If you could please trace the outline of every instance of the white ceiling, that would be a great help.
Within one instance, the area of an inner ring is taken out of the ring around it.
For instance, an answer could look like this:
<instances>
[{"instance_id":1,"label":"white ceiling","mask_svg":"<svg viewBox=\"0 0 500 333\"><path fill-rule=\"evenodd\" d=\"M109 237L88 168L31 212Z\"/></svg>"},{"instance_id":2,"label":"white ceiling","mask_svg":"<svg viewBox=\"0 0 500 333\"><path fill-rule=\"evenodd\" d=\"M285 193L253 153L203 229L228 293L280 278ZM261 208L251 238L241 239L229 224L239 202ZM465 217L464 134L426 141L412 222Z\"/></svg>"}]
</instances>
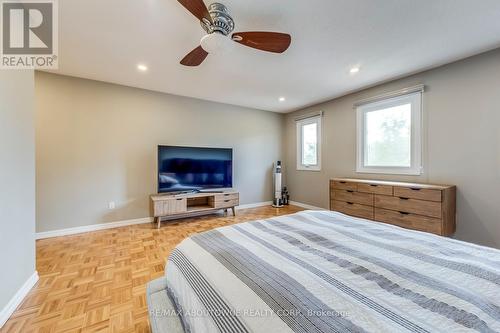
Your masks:
<instances>
[{"instance_id":1,"label":"white ceiling","mask_svg":"<svg viewBox=\"0 0 500 333\"><path fill-rule=\"evenodd\" d=\"M257 30L287 32L292 35L292 44L289 50L280 55L255 50L235 43L227 53L208 56L202 66L190 68L178 64L184 55L196 47L204 33L198 21L175 0L59 0L59 68L58 73L208 100L279 112L287 112L340 96L373 84L450 62L500 46L500 0L492 0L244 0L218 0L227 6L236 24L235 32ZM136 70L137 63L145 63L150 68L145 74ZM352 66L360 66L360 72L355 75L348 73ZM287 97L285 102L278 102L280 96ZM204 0L208 4L216 1Z\"/></svg>"}]
</instances>

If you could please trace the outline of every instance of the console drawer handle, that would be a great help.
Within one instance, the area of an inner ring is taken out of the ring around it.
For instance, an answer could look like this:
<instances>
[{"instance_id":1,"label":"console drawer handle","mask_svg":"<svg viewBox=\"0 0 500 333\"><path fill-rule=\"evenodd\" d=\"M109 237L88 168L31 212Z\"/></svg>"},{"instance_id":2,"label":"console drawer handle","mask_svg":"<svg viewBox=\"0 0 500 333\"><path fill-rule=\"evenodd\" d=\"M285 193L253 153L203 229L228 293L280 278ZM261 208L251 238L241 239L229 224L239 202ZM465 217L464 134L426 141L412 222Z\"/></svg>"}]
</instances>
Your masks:
<instances>
[{"instance_id":1,"label":"console drawer handle","mask_svg":"<svg viewBox=\"0 0 500 333\"><path fill-rule=\"evenodd\" d=\"M409 198L403 197L398 197L402 200L409 200Z\"/></svg>"},{"instance_id":2,"label":"console drawer handle","mask_svg":"<svg viewBox=\"0 0 500 333\"><path fill-rule=\"evenodd\" d=\"M224 196L229 196L231 194L224 194Z\"/></svg>"},{"instance_id":3,"label":"console drawer handle","mask_svg":"<svg viewBox=\"0 0 500 333\"><path fill-rule=\"evenodd\" d=\"M351 190L347 190L348 193L353 193L355 191Z\"/></svg>"},{"instance_id":4,"label":"console drawer handle","mask_svg":"<svg viewBox=\"0 0 500 333\"><path fill-rule=\"evenodd\" d=\"M399 213L403 215L408 215L411 213L400 211Z\"/></svg>"},{"instance_id":5,"label":"console drawer handle","mask_svg":"<svg viewBox=\"0 0 500 333\"><path fill-rule=\"evenodd\" d=\"M418 188L410 188L411 190L415 191L419 191L422 189Z\"/></svg>"},{"instance_id":6,"label":"console drawer handle","mask_svg":"<svg viewBox=\"0 0 500 333\"><path fill-rule=\"evenodd\" d=\"M346 182L345 181L341 181L338 183L342 184L346 184Z\"/></svg>"},{"instance_id":7,"label":"console drawer handle","mask_svg":"<svg viewBox=\"0 0 500 333\"><path fill-rule=\"evenodd\" d=\"M226 200L223 202L230 202L230 200Z\"/></svg>"},{"instance_id":8,"label":"console drawer handle","mask_svg":"<svg viewBox=\"0 0 500 333\"><path fill-rule=\"evenodd\" d=\"M179 201L184 200L182 198L178 198L175 200Z\"/></svg>"},{"instance_id":9,"label":"console drawer handle","mask_svg":"<svg viewBox=\"0 0 500 333\"><path fill-rule=\"evenodd\" d=\"M371 187L378 187L378 185L374 184L370 184Z\"/></svg>"},{"instance_id":10,"label":"console drawer handle","mask_svg":"<svg viewBox=\"0 0 500 333\"><path fill-rule=\"evenodd\" d=\"M351 202L347 202L347 204L352 205L354 204Z\"/></svg>"}]
</instances>

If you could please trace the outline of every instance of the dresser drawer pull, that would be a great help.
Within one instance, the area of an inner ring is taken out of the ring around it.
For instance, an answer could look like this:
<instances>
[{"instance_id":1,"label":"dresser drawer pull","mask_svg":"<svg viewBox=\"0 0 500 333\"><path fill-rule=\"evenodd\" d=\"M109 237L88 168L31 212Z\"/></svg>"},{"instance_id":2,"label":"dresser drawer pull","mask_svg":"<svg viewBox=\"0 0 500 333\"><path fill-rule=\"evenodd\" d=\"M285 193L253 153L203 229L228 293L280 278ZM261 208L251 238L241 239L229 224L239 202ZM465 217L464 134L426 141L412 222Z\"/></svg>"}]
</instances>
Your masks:
<instances>
[{"instance_id":1,"label":"dresser drawer pull","mask_svg":"<svg viewBox=\"0 0 500 333\"><path fill-rule=\"evenodd\" d=\"M403 197L398 197L402 200L409 200L409 198Z\"/></svg>"},{"instance_id":2,"label":"dresser drawer pull","mask_svg":"<svg viewBox=\"0 0 500 333\"><path fill-rule=\"evenodd\" d=\"M231 194L224 194L224 196L229 196Z\"/></svg>"},{"instance_id":3,"label":"dresser drawer pull","mask_svg":"<svg viewBox=\"0 0 500 333\"><path fill-rule=\"evenodd\" d=\"M347 190L348 193L353 193L355 191L351 190Z\"/></svg>"},{"instance_id":4,"label":"dresser drawer pull","mask_svg":"<svg viewBox=\"0 0 500 333\"><path fill-rule=\"evenodd\" d=\"M378 185L374 184L370 184L371 187L378 187Z\"/></svg>"},{"instance_id":5,"label":"dresser drawer pull","mask_svg":"<svg viewBox=\"0 0 500 333\"><path fill-rule=\"evenodd\" d=\"M399 213L403 215L408 215L411 213L400 211Z\"/></svg>"},{"instance_id":6,"label":"dresser drawer pull","mask_svg":"<svg viewBox=\"0 0 500 333\"><path fill-rule=\"evenodd\" d=\"M419 191L422 189L418 188L409 188L413 191Z\"/></svg>"},{"instance_id":7,"label":"dresser drawer pull","mask_svg":"<svg viewBox=\"0 0 500 333\"><path fill-rule=\"evenodd\" d=\"M230 200L224 200L224 202L230 202Z\"/></svg>"},{"instance_id":8,"label":"dresser drawer pull","mask_svg":"<svg viewBox=\"0 0 500 333\"><path fill-rule=\"evenodd\" d=\"M347 204L352 205L354 204L351 202L347 202Z\"/></svg>"},{"instance_id":9,"label":"dresser drawer pull","mask_svg":"<svg viewBox=\"0 0 500 333\"><path fill-rule=\"evenodd\" d=\"M346 182L344 181L340 181L340 184L346 184Z\"/></svg>"},{"instance_id":10,"label":"dresser drawer pull","mask_svg":"<svg viewBox=\"0 0 500 333\"><path fill-rule=\"evenodd\" d=\"M175 200L179 201L184 200L182 198L178 198Z\"/></svg>"}]
</instances>

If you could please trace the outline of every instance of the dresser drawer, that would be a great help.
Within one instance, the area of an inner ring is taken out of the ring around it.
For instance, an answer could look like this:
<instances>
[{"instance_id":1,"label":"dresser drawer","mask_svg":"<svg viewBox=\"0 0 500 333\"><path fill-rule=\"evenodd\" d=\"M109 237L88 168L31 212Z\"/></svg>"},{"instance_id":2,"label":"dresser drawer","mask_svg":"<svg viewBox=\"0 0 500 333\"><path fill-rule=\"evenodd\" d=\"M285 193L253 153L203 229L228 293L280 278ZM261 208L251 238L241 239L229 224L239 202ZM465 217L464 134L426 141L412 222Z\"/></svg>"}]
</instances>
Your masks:
<instances>
[{"instance_id":1,"label":"dresser drawer","mask_svg":"<svg viewBox=\"0 0 500 333\"><path fill-rule=\"evenodd\" d=\"M394 196L399 197L411 198L416 199L431 201L440 202L442 201L442 191L434 189L425 189L414 187L394 187Z\"/></svg>"},{"instance_id":2,"label":"dresser drawer","mask_svg":"<svg viewBox=\"0 0 500 333\"><path fill-rule=\"evenodd\" d=\"M216 201L215 200L214 208L227 208L234 207L239 205L239 200L237 199L224 199L226 200Z\"/></svg>"},{"instance_id":3,"label":"dresser drawer","mask_svg":"<svg viewBox=\"0 0 500 333\"><path fill-rule=\"evenodd\" d=\"M351 190L336 190L336 189L331 191L331 198L335 200L355 203L372 206L373 204L374 194L356 192Z\"/></svg>"},{"instance_id":4,"label":"dresser drawer","mask_svg":"<svg viewBox=\"0 0 500 333\"><path fill-rule=\"evenodd\" d=\"M378 208L375 208L375 220L377 221L395 225L406 228L428 232L434 233L440 235L442 232L442 220L440 219L424 216L408 213L403 213L395 211Z\"/></svg>"},{"instance_id":5,"label":"dresser drawer","mask_svg":"<svg viewBox=\"0 0 500 333\"><path fill-rule=\"evenodd\" d=\"M219 194L215 195L215 202L221 202L227 200L239 200L239 194L237 193L222 193L224 194Z\"/></svg>"},{"instance_id":6,"label":"dresser drawer","mask_svg":"<svg viewBox=\"0 0 500 333\"><path fill-rule=\"evenodd\" d=\"M426 201L401 197L397 197L382 195L375 195L374 204L375 202L375 207L401 212L410 213L437 218L441 218L442 213L441 210L441 203L439 202Z\"/></svg>"},{"instance_id":7,"label":"dresser drawer","mask_svg":"<svg viewBox=\"0 0 500 333\"><path fill-rule=\"evenodd\" d=\"M372 219L373 221L374 215L374 211L372 206L368 206L354 203L350 202L346 202L334 200L332 200L331 205L333 210L353 216L368 219Z\"/></svg>"},{"instance_id":8,"label":"dresser drawer","mask_svg":"<svg viewBox=\"0 0 500 333\"><path fill-rule=\"evenodd\" d=\"M357 189L358 184L355 182L344 181L338 180L333 180L335 181L331 181L331 187L335 189L348 190L356 191Z\"/></svg>"},{"instance_id":9,"label":"dresser drawer","mask_svg":"<svg viewBox=\"0 0 500 333\"><path fill-rule=\"evenodd\" d=\"M388 195L392 195L393 193L393 187L389 185L369 184L365 183L362 183L358 184L358 191L360 192L378 194Z\"/></svg>"}]
</instances>

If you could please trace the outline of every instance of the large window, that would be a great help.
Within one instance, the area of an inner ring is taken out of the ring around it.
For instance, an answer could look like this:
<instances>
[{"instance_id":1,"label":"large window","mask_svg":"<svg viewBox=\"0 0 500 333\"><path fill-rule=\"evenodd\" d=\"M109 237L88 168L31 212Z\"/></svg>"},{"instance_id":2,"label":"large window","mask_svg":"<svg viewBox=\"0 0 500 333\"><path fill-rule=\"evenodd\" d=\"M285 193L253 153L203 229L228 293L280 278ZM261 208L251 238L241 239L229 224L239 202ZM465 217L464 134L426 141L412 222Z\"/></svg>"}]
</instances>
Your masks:
<instances>
[{"instance_id":1,"label":"large window","mask_svg":"<svg viewBox=\"0 0 500 333\"><path fill-rule=\"evenodd\" d=\"M418 175L422 173L421 158L421 120L422 116L421 105L421 92L417 92L357 106L357 172Z\"/></svg>"},{"instance_id":2,"label":"large window","mask_svg":"<svg viewBox=\"0 0 500 333\"><path fill-rule=\"evenodd\" d=\"M297 120L297 170L306 170L319 171L321 168L321 116L316 116L305 119Z\"/></svg>"}]
</instances>

